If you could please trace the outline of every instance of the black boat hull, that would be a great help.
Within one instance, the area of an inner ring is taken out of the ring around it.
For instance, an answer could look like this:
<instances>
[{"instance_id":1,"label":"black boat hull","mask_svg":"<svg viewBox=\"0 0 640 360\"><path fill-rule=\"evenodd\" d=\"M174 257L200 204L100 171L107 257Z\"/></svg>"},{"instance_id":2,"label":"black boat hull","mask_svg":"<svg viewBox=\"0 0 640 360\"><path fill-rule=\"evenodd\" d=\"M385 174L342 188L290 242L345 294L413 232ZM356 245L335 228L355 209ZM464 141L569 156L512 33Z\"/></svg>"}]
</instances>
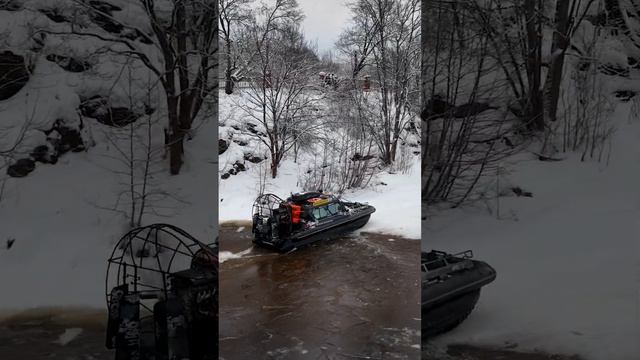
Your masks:
<instances>
[{"instance_id":1,"label":"black boat hull","mask_svg":"<svg viewBox=\"0 0 640 360\"><path fill-rule=\"evenodd\" d=\"M422 338L428 338L444 333L453 329L459 325L471 314L477 303L480 295L481 289L478 289L462 294L455 298L449 300L449 302L443 303L428 309L422 308Z\"/></svg>"},{"instance_id":2,"label":"black boat hull","mask_svg":"<svg viewBox=\"0 0 640 360\"><path fill-rule=\"evenodd\" d=\"M497 272L485 262L467 259L473 266L446 274L442 281L430 281L423 280L422 299L422 335L424 339L449 331L459 325L470 315L479 299L481 288L495 280Z\"/></svg>"},{"instance_id":3,"label":"black boat hull","mask_svg":"<svg viewBox=\"0 0 640 360\"><path fill-rule=\"evenodd\" d=\"M486 285L494 281L496 277L496 273L494 269L486 263L481 261L473 260L473 268L457 273L453 274L445 281L424 286L422 292L422 307L427 309L432 308L449 301L471 291L477 290Z\"/></svg>"},{"instance_id":4,"label":"black boat hull","mask_svg":"<svg viewBox=\"0 0 640 360\"><path fill-rule=\"evenodd\" d=\"M286 238L274 243L262 240L261 238L254 238L254 243L264 247L282 252L286 252L322 240L328 240L358 229L367 224L371 215L375 210L356 216L355 216L337 225L333 226L330 224L318 228L311 232L303 232L290 237Z\"/></svg>"}]
</instances>

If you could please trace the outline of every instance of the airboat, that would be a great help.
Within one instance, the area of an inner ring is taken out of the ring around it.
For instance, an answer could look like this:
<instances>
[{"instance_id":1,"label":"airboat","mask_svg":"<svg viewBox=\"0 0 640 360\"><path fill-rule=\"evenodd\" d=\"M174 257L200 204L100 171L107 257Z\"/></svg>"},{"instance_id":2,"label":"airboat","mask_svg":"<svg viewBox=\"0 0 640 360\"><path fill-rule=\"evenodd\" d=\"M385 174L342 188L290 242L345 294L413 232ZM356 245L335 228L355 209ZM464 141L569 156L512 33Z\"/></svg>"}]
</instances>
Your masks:
<instances>
[{"instance_id":1,"label":"airboat","mask_svg":"<svg viewBox=\"0 0 640 360\"><path fill-rule=\"evenodd\" d=\"M108 262L106 285L108 313L106 347L115 350L115 359L139 359L143 360L178 359L200 360L217 359L218 317L218 252L216 243L206 244L197 240L182 229L166 224L155 224L134 229L121 238L116 245Z\"/></svg>"},{"instance_id":2,"label":"airboat","mask_svg":"<svg viewBox=\"0 0 640 360\"><path fill-rule=\"evenodd\" d=\"M375 212L374 206L363 203L346 201L336 196L321 192L307 192L294 194L285 200L273 194L262 194L255 200L252 210L252 231L255 244L281 251L288 251L314 242L339 236L362 227L369 221L371 214Z\"/></svg>"},{"instance_id":3,"label":"airboat","mask_svg":"<svg viewBox=\"0 0 640 360\"><path fill-rule=\"evenodd\" d=\"M428 338L452 330L463 322L472 312L478 301L482 287L494 281L496 277L496 271L487 263L473 259L472 250L456 254L451 254L439 251L431 251L421 253L422 281L422 338Z\"/></svg>"}]
</instances>

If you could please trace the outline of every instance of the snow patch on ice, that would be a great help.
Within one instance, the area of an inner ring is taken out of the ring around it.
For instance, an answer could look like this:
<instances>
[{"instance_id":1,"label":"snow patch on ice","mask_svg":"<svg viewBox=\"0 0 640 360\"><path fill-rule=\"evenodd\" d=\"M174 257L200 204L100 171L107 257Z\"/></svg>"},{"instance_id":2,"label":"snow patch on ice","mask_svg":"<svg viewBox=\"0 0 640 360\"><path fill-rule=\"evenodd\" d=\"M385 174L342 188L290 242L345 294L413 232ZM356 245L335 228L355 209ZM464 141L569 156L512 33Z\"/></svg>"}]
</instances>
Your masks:
<instances>
[{"instance_id":1,"label":"snow patch on ice","mask_svg":"<svg viewBox=\"0 0 640 360\"><path fill-rule=\"evenodd\" d=\"M83 328L68 328L62 333L56 341L56 343L61 345L64 346L71 342L83 332Z\"/></svg>"},{"instance_id":2,"label":"snow patch on ice","mask_svg":"<svg viewBox=\"0 0 640 360\"><path fill-rule=\"evenodd\" d=\"M242 257L251 253L253 249L253 247L252 247L237 253L233 253L229 251L220 251L219 254L219 263L223 263L228 260L242 258Z\"/></svg>"}]
</instances>

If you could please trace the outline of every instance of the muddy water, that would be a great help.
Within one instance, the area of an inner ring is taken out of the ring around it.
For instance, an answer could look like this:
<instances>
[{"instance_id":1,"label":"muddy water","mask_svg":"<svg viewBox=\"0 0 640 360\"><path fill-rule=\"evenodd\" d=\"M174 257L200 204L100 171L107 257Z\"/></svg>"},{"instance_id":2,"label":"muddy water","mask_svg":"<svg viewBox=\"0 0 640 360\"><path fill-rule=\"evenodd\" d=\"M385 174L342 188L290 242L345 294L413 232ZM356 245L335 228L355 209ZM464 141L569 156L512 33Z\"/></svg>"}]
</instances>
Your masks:
<instances>
[{"instance_id":1,"label":"muddy water","mask_svg":"<svg viewBox=\"0 0 640 360\"><path fill-rule=\"evenodd\" d=\"M220 251L244 255L227 260L221 264L220 301L220 356L226 359L420 359L420 283L419 278L420 242L378 234L365 234L318 243L287 254L277 254L261 248L252 248L250 232L242 228L226 227L220 230Z\"/></svg>"},{"instance_id":2,"label":"muddy water","mask_svg":"<svg viewBox=\"0 0 640 360\"><path fill-rule=\"evenodd\" d=\"M0 321L0 360L39 360L43 359L58 360L109 360L114 358L114 354L105 348L105 326L102 320L106 318L106 314L99 311L92 312L65 310L57 311L43 311L36 314L29 313Z\"/></svg>"},{"instance_id":3,"label":"muddy water","mask_svg":"<svg viewBox=\"0 0 640 360\"><path fill-rule=\"evenodd\" d=\"M475 346L463 344L457 344L449 345L445 351L431 347L427 343L422 350L422 359L429 360L583 360L578 355L568 355L550 354L542 352L523 352L511 349L503 349L492 347Z\"/></svg>"}]
</instances>

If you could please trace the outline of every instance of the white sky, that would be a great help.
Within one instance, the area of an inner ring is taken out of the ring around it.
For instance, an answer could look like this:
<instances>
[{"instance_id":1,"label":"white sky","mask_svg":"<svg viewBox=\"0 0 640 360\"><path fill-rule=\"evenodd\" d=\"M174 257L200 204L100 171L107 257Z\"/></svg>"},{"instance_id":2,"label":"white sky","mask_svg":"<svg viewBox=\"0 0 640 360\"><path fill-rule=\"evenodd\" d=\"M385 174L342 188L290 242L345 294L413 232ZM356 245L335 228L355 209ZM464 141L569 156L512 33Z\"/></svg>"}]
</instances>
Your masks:
<instances>
[{"instance_id":1,"label":"white sky","mask_svg":"<svg viewBox=\"0 0 640 360\"><path fill-rule=\"evenodd\" d=\"M346 6L346 0L297 0L305 16L302 26L307 39L317 43L320 54L328 50L332 50L340 34L347 24L351 17L351 13Z\"/></svg>"}]
</instances>

